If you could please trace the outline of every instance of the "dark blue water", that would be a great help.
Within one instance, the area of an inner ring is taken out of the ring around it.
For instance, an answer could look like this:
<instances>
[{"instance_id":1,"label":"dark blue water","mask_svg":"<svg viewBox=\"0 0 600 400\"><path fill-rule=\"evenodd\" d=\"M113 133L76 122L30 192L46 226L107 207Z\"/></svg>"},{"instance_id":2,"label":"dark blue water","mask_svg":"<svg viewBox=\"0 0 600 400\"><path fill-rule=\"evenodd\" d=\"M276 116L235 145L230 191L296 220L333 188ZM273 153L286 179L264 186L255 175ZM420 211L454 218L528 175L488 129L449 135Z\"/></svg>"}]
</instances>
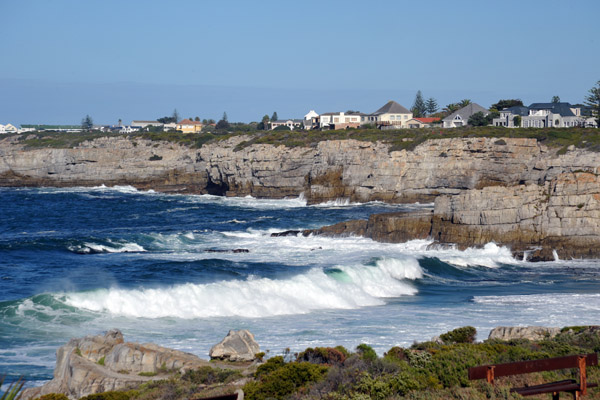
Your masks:
<instances>
[{"instance_id":1,"label":"dark blue water","mask_svg":"<svg viewBox=\"0 0 600 400\"><path fill-rule=\"evenodd\" d=\"M485 248L464 251L427 249L428 241L415 241L404 244L379 244L363 238L269 237L271 232L318 227L350 219L366 218L373 213L423 208L419 205L397 206L374 203L360 205L341 202L308 207L302 199L275 200L169 195L138 191L129 187L108 188L68 189L0 189L0 375L18 376L24 374L31 383L51 379L55 349L70 338L120 328L129 341L150 341L207 357L208 349L223 338L229 329L250 328L263 348L275 354L287 347L298 350L317 345L343 345L352 348L364 341L382 352L395 345L407 345L464 325L475 325L483 339L492 327L500 325L535 325L558 326L600 322L600 264L596 261L562 261L534 264L512 259L510 251L491 244Z\"/></svg>"}]
</instances>

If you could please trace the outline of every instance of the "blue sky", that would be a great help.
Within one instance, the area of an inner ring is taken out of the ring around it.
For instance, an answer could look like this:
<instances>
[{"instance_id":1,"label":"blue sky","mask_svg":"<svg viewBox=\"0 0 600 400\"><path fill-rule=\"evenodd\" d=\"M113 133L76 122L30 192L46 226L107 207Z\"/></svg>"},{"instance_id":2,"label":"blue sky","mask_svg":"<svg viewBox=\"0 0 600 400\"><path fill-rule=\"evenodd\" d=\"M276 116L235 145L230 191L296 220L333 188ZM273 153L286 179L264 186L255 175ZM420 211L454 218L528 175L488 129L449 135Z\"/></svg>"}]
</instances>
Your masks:
<instances>
[{"instance_id":1,"label":"blue sky","mask_svg":"<svg viewBox=\"0 0 600 400\"><path fill-rule=\"evenodd\" d=\"M319 112L354 110L372 112L392 98L409 108L418 89L442 105L468 98L486 107L502 98L520 98L526 103L549 101L554 94L571 103L582 102L587 91L600 79L600 0L440 1L342 1L128 0L0 0L0 123L79 123L87 113L98 123L114 124L119 119L156 119L177 110L182 117L220 118L225 110L231 121L254 121L277 110L279 117L300 118L311 108Z\"/></svg>"}]
</instances>

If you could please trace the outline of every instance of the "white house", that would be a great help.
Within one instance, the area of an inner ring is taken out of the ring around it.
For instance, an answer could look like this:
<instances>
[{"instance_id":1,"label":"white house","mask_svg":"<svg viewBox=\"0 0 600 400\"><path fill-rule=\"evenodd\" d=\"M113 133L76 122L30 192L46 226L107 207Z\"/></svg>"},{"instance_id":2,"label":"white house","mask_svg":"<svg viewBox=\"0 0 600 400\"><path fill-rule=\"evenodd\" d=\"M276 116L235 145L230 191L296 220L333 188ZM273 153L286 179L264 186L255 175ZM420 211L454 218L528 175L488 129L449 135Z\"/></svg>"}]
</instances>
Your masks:
<instances>
[{"instance_id":1,"label":"white house","mask_svg":"<svg viewBox=\"0 0 600 400\"><path fill-rule=\"evenodd\" d=\"M321 129L335 129L358 128L364 121L367 115L362 113L356 112L351 112L347 113L341 112L333 112L329 113L324 113L319 116L319 125Z\"/></svg>"},{"instance_id":2,"label":"white house","mask_svg":"<svg viewBox=\"0 0 600 400\"><path fill-rule=\"evenodd\" d=\"M17 133L18 131L18 129L10 123L5 125L0 124L0 134Z\"/></svg>"},{"instance_id":3,"label":"white house","mask_svg":"<svg viewBox=\"0 0 600 400\"><path fill-rule=\"evenodd\" d=\"M282 120L270 121L270 130L273 130L278 127L283 126L287 126L290 130L294 130L296 128L302 128L303 126L303 120L295 119L288 119L286 120Z\"/></svg>"},{"instance_id":4,"label":"white house","mask_svg":"<svg viewBox=\"0 0 600 400\"><path fill-rule=\"evenodd\" d=\"M408 127L407 122L413 118L413 113L395 101L390 100L382 107L373 113L366 116L367 120L362 124L371 123L377 125L377 127L384 129L397 128L404 128Z\"/></svg>"},{"instance_id":5,"label":"white house","mask_svg":"<svg viewBox=\"0 0 600 400\"><path fill-rule=\"evenodd\" d=\"M131 122L131 126L138 126L142 128L146 128L148 126L153 126L162 127L165 125L164 124L155 120L154 121L142 120L135 120Z\"/></svg>"},{"instance_id":6,"label":"white house","mask_svg":"<svg viewBox=\"0 0 600 400\"><path fill-rule=\"evenodd\" d=\"M565 102L559 102L557 103L534 103L527 107L521 106L511 107L500 111L500 117L493 120L494 126L516 127L515 123L517 115L521 117L521 122L520 126L529 128L562 127L589 126L586 118L581 115L581 109Z\"/></svg>"},{"instance_id":7,"label":"white house","mask_svg":"<svg viewBox=\"0 0 600 400\"><path fill-rule=\"evenodd\" d=\"M138 126L122 126L120 130L119 129L119 133L126 134L127 134L139 131L141 128Z\"/></svg>"}]
</instances>

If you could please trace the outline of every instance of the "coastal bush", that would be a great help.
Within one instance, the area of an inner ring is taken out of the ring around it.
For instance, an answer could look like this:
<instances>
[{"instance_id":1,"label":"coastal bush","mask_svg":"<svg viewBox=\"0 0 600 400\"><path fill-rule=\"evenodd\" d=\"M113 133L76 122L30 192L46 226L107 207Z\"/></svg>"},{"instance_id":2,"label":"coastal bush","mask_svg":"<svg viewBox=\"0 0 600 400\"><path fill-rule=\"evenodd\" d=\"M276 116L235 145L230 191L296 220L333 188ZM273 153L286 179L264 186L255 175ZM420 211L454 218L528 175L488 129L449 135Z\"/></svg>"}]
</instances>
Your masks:
<instances>
[{"instance_id":1,"label":"coastal bush","mask_svg":"<svg viewBox=\"0 0 600 400\"><path fill-rule=\"evenodd\" d=\"M81 398L78 400L129 400L134 398L140 393L136 390L131 390L127 391L110 391L101 393L93 394Z\"/></svg>"},{"instance_id":2,"label":"coastal bush","mask_svg":"<svg viewBox=\"0 0 600 400\"><path fill-rule=\"evenodd\" d=\"M329 367L312 364L308 362L291 362L282 364L274 362L273 366L280 366L267 373L261 373L258 381L250 382L246 384L243 388L246 398L250 400L263 400L271 398L279 399L298 391L303 392L310 384L322 380Z\"/></svg>"},{"instance_id":3,"label":"coastal bush","mask_svg":"<svg viewBox=\"0 0 600 400\"><path fill-rule=\"evenodd\" d=\"M335 348L325 347L319 347L315 348L308 348L304 351L299 354L298 359L300 361L304 361L316 364L339 365L343 364L347 356L341 351Z\"/></svg>"},{"instance_id":4,"label":"coastal bush","mask_svg":"<svg viewBox=\"0 0 600 400\"><path fill-rule=\"evenodd\" d=\"M101 357L97 362L97 364L101 365L102 366L106 365L105 364L105 356Z\"/></svg>"},{"instance_id":5,"label":"coastal bush","mask_svg":"<svg viewBox=\"0 0 600 400\"><path fill-rule=\"evenodd\" d=\"M209 366L205 366L194 370L189 370L184 373L181 378L182 380L196 384L212 385L218 383L228 383L236 380L242 378L242 374L238 371L227 369L223 369L213 368Z\"/></svg>"},{"instance_id":6,"label":"coastal bush","mask_svg":"<svg viewBox=\"0 0 600 400\"><path fill-rule=\"evenodd\" d=\"M366 344L361 344L357 346L356 350L357 352L363 360L369 361L373 361L377 359L377 355L373 348L370 346Z\"/></svg>"},{"instance_id":7,"label":"coastal bush","mask_svg":"<svg viewBox=\"0 0 600 400\"><path fill-rule=\"evenodd\" d=\"M61 393L51 393L42 396L35 399L33 400L69 400L69 398L65 395Z\"/></svg>"},{"instance_id":8,"label":"coastal bush","mask_svg":"<svg viewBox=\"0 0 600 400\"><path fill-rule=\"evenodd\" d=\"M466 326L464 327L458 328L448 332L440 335L440 339L446 344L459 343L472 343L475 341L476 333L477 333L475 328L471 326Z\"/></svg>"}]
</instances>

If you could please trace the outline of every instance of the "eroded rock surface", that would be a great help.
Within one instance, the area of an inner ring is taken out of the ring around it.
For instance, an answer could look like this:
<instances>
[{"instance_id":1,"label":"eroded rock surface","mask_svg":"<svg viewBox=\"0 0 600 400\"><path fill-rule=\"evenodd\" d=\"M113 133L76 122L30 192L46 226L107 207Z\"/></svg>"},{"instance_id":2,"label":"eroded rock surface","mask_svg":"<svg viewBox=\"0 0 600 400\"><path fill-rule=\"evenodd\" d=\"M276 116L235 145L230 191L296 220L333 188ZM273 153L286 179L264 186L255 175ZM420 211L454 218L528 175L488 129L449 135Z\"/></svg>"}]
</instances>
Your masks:
<instances>
[{"instance_id":1,"label":"eroded rock surface","mask_svg":"<svg viewBox=\"0 0 600 400\"><path fill-rule=\"evenodd\" d=\"M538 341L554 337L560 333L561 329L557 327L526 326L528 327L497 327L491 330L488 339L497 339L506 341L518 339L525 339L533 341Z\"/></svg>"},{"instance_id":2,"label":"eroded rock surface","mask_svg":"<svg viewBox=\"0 0 600 400\"><path fill-rule=\"evenodd\" d=\"M247 330L230 330L226 337L219 343L213 346L210 350L209 355L212 359L216 359L232 361L252 361L256 359L256 354L260 352L260 348L252 333Z\"/></svg>"},{"instance_id":3,"label":"eroded rock surface","mask_svg":"<svg viewBox=\"0 0 600 400\"><path fill-rule=\"evenodd\" d=\"M125 389L155 378L146 376L140 376L139 373L155 374L159 375L175 371L183 371L209 365L209 363L191 354L150 344L126 343L120 331L112 330L103 335L91 336L71 340L57 350L57 360L53 380L40 387L25 389L22 399L29 399L52 393L63 393L71 399L77 399L91 394L114 390Z\"/></svg>"}]
</instances>

